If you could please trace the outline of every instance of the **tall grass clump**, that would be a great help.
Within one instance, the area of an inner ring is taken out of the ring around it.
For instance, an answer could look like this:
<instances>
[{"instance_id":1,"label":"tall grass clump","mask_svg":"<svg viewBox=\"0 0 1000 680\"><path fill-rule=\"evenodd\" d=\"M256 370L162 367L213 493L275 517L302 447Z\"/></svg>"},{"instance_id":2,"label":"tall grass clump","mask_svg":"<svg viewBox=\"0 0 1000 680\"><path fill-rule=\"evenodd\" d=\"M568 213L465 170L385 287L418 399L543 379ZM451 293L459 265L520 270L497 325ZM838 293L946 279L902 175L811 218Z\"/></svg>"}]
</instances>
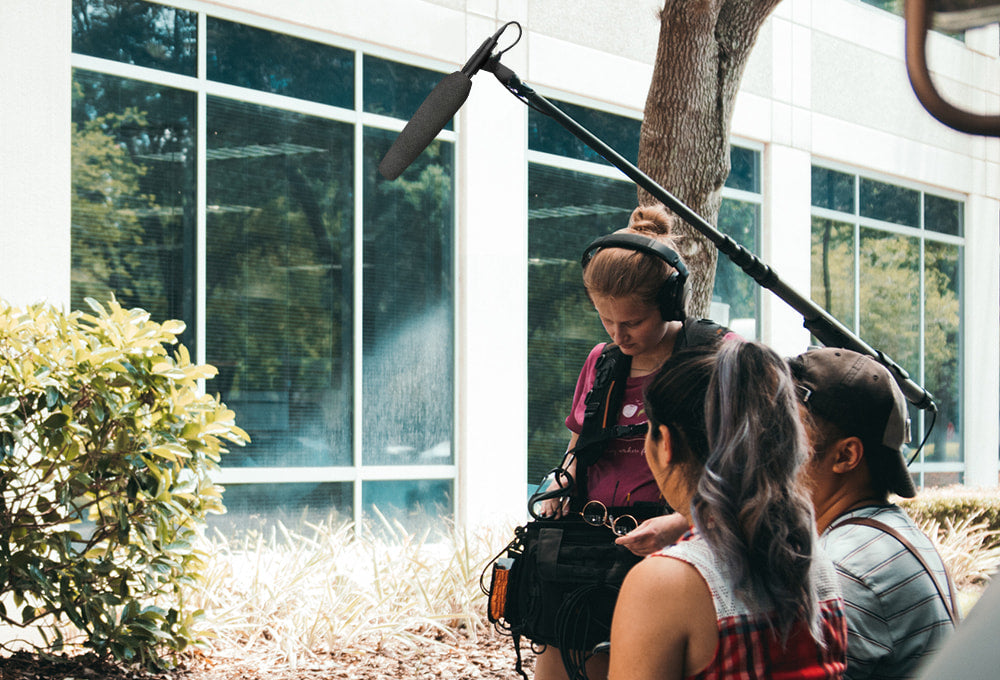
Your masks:
<instances>
[{"instance_id":1,"label":"tall grass clump","mask_svg":"<svg viewBox=\"0 0 1000 680\"><path fill-rule=\"evenodd\" d=\"M1000 567L1000 496L997 489L980 489L955 485L923 489L913 499L895 499L914 519L923 532L929 536L944 560L954 583L961 611L966 614L976 602Z\"/></svg>"},{"instance_id":2,"label":"tall grass clump","mask_svg":"<svg viewBox=\"0 0 1000 680\"><path fill-rule=\"evenodd\" d=\"M485 600L479 588L480 573L503 540L494 529L478 530L473 536L449 521L438 529L415 533L381 516L375 523L359 527L333 514L320 522L303 521L293 528L280 521L226 536L216 532L205 551L209 556L204 578L190 595L204 613L213 635L204 642L215 657L254 655L260 659L292 665L316 659L323 653L380 649L389 642L415 648L430 641L448 644L463 638L475 640L486 628Z\"/></svg>"},{"instance_id":3,"label":"tall grass clump","mask_svg":"<svg viewBox=\"0 0 1000 680\"><path fill-rule=\"evenodd\" d=\"M919 523L920 529L930 537L947 565L955 587L961 590L985 586L1000 566L1000 531L991 529L988 523L982 520L981 512L977 511L965 517L959 518L946 517L943 524L933 518L923 520Z\"/></svg>"}]
</instances>

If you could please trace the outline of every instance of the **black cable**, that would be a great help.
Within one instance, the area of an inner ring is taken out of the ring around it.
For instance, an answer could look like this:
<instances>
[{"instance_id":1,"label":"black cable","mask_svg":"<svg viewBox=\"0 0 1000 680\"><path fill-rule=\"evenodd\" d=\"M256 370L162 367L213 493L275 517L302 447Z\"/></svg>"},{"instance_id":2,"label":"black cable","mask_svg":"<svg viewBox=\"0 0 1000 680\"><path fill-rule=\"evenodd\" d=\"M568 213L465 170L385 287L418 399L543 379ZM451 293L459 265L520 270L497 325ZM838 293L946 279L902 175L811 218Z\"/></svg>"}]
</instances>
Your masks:
<instances>
[{"instance_id":1,"label":"black cable","mask_svg":"<svg viewBox=\"0 0 1000 680\"><path fill-rule=\"evenodd\" d=\"M919 446L907 463L908 468L914 461L920 452L924 447L936 423L937 414L938 412L936 408L931 411L931 423L924 436L924 437Z\"/></svg>"}]
</instances>

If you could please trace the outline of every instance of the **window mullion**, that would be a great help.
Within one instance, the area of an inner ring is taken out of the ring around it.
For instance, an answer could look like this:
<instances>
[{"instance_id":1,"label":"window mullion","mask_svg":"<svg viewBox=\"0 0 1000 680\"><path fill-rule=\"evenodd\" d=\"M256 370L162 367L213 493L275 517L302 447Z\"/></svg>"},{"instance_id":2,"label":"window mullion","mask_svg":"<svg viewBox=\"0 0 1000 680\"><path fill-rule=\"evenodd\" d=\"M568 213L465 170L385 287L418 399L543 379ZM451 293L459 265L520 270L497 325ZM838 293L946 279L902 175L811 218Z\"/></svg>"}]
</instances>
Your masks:
<instances>
[{"instance_id":1,"label":"window mullion","mask_svg":"<svg viewBox=\"0 0 1000 680\"><path fill-rule=\"evenodd\" d=\"M363 514L363 435L363 351L363 292L364 226L364 199L363 156L364 127L362 119L363 103L363 54L356 50L355 57L354 107L357 115L354 125L354 213L353 236L353 313L352 317L353 337L352 357L353 361L352 458L354 470L353 497L353 516L356 530L360 530Z\"/></svg>"},{"instance_id":2,"label":"window mullion","mask_svg":"<svg viewBox=\"0 0 1000 680\"><path fill-rule=\"evenodd\" d=\"M197 363L207 363L207 325L206 312L207 290L207 158L207 94L205 86L207 70L207 43L206 16L202 11L198 16L198 41L196 139L196 233L195 330ZM199 381L204 389L204 379Z\"/></svg>"}]
</instances>

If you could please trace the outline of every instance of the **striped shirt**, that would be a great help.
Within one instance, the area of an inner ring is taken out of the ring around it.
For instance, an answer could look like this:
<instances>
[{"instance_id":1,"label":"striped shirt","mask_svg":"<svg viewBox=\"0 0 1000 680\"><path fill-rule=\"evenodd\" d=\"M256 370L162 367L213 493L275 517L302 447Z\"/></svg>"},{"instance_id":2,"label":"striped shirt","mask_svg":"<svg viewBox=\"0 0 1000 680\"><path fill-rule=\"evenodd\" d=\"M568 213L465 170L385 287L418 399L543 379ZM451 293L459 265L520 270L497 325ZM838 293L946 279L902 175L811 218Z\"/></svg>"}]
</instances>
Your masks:
<instances>
[{"instance_id":1,"label":"striped shirt","mask_svg":"<svg viewBox=\"0 0 1000 680\"><path fill-rule=\"evenodd\" d=\"M948 591L944 564L928 539L901 508L892 504L859 508L838 517L821 536L822 545L835 564L841 578L841 589L845 602L848 628L847 671L844 677L849 680L908 678L915 676L922 659L940 647L953 626L934 584L917 559L895 538L876 528L859 525L836 526L847 518L864 517L875 519L897 530L921 553L947 597Z\"/></svg>"},{"instance_id":2,"label":"striped shirt","mask_svg":"<svg viewBox=\"0 0 1000 680\"><path fill-rule=\"evenodd\" d=\"M813 560L812 575L816 582L822 642L815 640L805 621L799 621L792 627L787 640L783 641L773 626L773 608L759 597L749 602L736 594L726 570L700 535L690 532L676 544L653 554L672 557L688 563L697 570L709 587L716 611L718 630L718 644L714 658L708 666L687 678L700 680L837 680L843 675L846 637L843 604L837 593L837 577L832 564L821 554Z\"/></svg>"}]
</instances>

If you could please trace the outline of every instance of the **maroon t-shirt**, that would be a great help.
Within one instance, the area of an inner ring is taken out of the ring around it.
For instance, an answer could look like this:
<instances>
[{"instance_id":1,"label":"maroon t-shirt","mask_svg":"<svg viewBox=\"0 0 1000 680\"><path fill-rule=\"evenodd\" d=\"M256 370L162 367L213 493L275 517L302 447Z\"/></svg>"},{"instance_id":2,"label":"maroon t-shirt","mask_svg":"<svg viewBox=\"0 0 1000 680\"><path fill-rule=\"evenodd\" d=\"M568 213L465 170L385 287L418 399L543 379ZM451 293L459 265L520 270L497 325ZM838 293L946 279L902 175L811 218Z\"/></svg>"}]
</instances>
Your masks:
<instances>
[{"instance_id":1,"label":"maroon t-shirt","mask_svg":"<svg viewBox=\"0 0 1000 680\"><path fill-rule=\"evenodd\" d=\"M608 507L632 505L639 502L664 502L646 461L644 453L644 436L627 438L619 438L608 441L604 452L597 461L587 468L587 491L589 500L599 500ZM571 411L565 422L568 428L577 435L581 433L585 410L585 401L595 378L595 365L606 343L602 343L595 346L589 354L578 378ZM647 422L643 402L643 388L652 379L653 374L636 378L629 377L616 425L641 424Z\"/></svg>"}]
</instances>

